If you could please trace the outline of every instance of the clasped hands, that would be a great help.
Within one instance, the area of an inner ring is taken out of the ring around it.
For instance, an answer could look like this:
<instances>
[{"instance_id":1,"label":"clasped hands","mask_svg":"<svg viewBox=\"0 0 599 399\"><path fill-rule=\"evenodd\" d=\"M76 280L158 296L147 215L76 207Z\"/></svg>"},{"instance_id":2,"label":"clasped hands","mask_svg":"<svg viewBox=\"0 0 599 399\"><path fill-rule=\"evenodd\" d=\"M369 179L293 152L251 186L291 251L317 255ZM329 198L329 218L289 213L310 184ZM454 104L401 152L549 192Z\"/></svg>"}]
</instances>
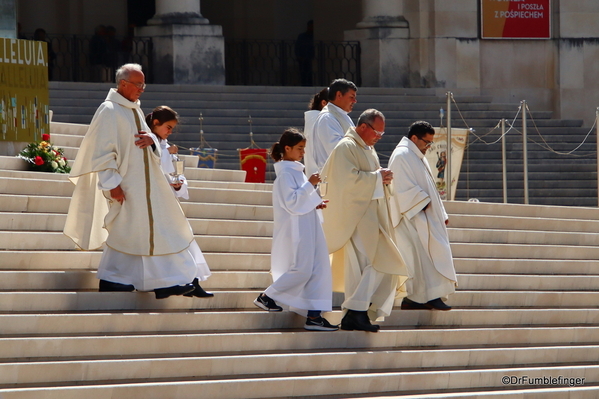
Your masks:
<instances>
[{"instance_id":1,"label":"clasped hands","mask_svg":"<svg viewBox=\"0 0 599 399\"><path fill-rule=\"evenodd\" d=\"M383 184L385 184L387 185L391 183L393 179L393 173L390 169L384 168L380 168L379 171L381 175Z\"/></svg>"}]
</instances>

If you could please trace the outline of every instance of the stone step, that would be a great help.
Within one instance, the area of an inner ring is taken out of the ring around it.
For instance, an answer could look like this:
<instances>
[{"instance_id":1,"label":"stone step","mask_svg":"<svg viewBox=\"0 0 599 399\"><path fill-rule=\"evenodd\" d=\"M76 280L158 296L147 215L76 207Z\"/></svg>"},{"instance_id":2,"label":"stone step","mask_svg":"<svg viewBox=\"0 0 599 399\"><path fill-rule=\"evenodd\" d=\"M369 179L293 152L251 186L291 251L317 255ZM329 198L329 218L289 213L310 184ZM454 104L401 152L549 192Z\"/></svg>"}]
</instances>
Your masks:
<instances>
[{"instance_id":1,"label":"stone step","mask_svg":"<svg viewBox=\"0 0 599 399\"><path fill-rule=\"evenodd\" d=\"M247 190L212 188L201 188L189 187L189 201L194 202L208 202L237 204L254 205L272 205L272 194L267 191ZM0 179L0 188L3 194L28 195L48 195L70 197L75 187L72 183L66 180L58 180L30 179L27 184L23 184L23 179L5 177Z\"/></svg>"},{"instance_id":2,"label":"stone step","mask_svg":"<svg viewBox=\"0 0 599 399\"><path fill-rule=\"evenodd\" d=\"M16 309L8 313L3 310L0 314L0 332L5 339L9 336L21 337L26 336L88 334L113 335L146 334L196 333L200 331L218 334L223 331L232 331L236 333L256 332L255 339L248 343L248 350L263 342L259 335L278 334L279 330L302 329L305 319L292 312L274 313L257 310L203 310L201 305L184 312L177 309L148 310L140 309L135 310L87 311L76 312L66 309L56 312L23 311ZM395 309L381 324L382 332L396 328L416 328L419 335L431 328L489 328L497 330L482 336L465 340L431 340L428 345L462 345L475 342L498 343L503 342L501 329L516 329L514 340L520 339L524 342L543 342L568 343L573 341L563 341L560 335L552 341L554 335L529 338L537 334L535 327L551 327L560 330L573 330L574 342L589 343L596 342L596 330L599 323L599 308L578 309L574 308L560 309L515 308L511 309L455 309L443 312ZM145 297L145 301L161 302L149 294L101 293L89 293L93 295L121 299L127 295ZM187 301L201 304L216 300L216 296L210 299L166 298L161 306L166 307L168 302ZM384 337L388 346L407 346L400 333L398 337ZM339 323L342 316L340 311L333 311L325 315L331 323ZM365 334L363 344L367 347L371 339L379 335ZM312 343L302 343L319 348L321 333ZM214 345L220 352L224 346ZM177 307L172 303L171 308Z\"/></svg>"},{"instance_id":3,"label":"stone step","mask_svg":"<svg viewBox=\"0 0 599 399\"><path fill-rule=\"evenodd\" d=\"M557 232L553 231L513 230L488 229L450 228L448 230L450 242L455 243L491 243L512 244L571 245L591 246L599 246L599 236L595 233L586 233L580 232L576 234L562 231Z\"/></svg>"},{"instance_id":4,"label":"stone step","mask_svg":"<svg viewBox=\"0 0 599 399\"><path fill-rule=\"evenodd\" d=\"M564 260L586 260L599 259L599 247L554 245L510 244L451 243L451 248L454 257L463 258L511 259L540 259L555 260L559 259Z\"/></svg>"},{"instance_id":5,"label":"stone step","mask_svg":"<svg viewBox=\"0 0 599 399\"><path fill-rule=\"evenodd\" d=\"M450 245L454 256L460 258L474 258L537 259L590 260L599 259L599 247L572 245L548 245L514 244L482 243L455 242ZM1 249L14 250L75 250L75 245L69 238L58 232L40 232L0 231L0 241ZM206 252L245 253L270 253L271 247L271 237L217 236L206 235L195 237L201 249Z\"/></svg>"},{"instance_id":6,"label":"stone step","mask_svg":"<svg viewBox=\"0 0 599 399\"><path fill-rule=\"evenodd\" d=\"M510 367L514 364L525 364L529 367L542 367L548 364L561 367L593 363L599 354L599 345L581 345L577 346L537 346L525 348L508 348L422 349L394 349L375 351L368 349L349 351L322 350L317 353L272 353L205 355L187 351L165 357L148 356L143 358L39 361L34 360L0 363L0 385L16 388L33 384L39 385L58 384L72 385L74 375L78 384L104 381L119 382L148 382L175 378L180 380L190 378L195 380L231 377L231 365L235 364L234 373L236 378L247 378L283 376L298 376L302 374L335 374L395 371L431 370L440 371L458 368L499 368ZM398 367L397 360L400 356L403 367Z\"/></svg>"},{"instance_id":7,"label":"stone step","mask_svg":"<svg viewBox=\"0 0 599 399\"><path fill-rule=\"evenodd\" d=\"M273 220L272 207L263 205L212 204L200 203L182 202L181 206L186 215L191 218L209 216L216 219L227 219L233 216L239 219L246 220ZM14 195L0 194L0 212L22 212L45 213L56 213L67 214L70 198L66 197L49 196L27 195Z\"/></svg>"},{"instance_id":8,"label":"stone step","mask_svg":"<svg viewBox=\"0 0 599 399\"><path fill-rule=\"evenodd\" d=\"M188 219L194 233L200 235L230 235L245 236L272 237L273 223L270 221L257 221L213 219L201 219L191 218ZM0 212L0 230L19 231L43 231L62 232L66 219L66 214L34 213Z\"/></svg>"},{"instance_id":9,"label":"stone step","mask_svg":"<svg viewBox=\"0 0 599 399\"><path fill-rule=\"evenodd\" d=\"M217 355L221 353L273 353L285 351L299 353L306 351L344 349L365 350L412 349L503 348L512 348L516 351L525 346L546 346L549 353L552 346L595 343L599 326L559 326L503 327L499 326L479 327L433 327L424 329L411 326L399 327L384 327L378 334L367 334L341 330L331 334L321 334L300 329L283 329L279 331L253 331L207 332L186 331L163 334L159 332L125 334L94 332L72 335L51 332L49 336L3 336L0 340L0 358L2 363L9 362L58 359L107 359L113 356L121 358L132 358L140 356L171 356L175 354L194 354ZM293 322L300 326L303 318L296 316ZM12 317L11 321L21 322L18 318ZM443 342L444 348L439 348L439 342Z\"/></svg>"},{"instance_id":10,"label":"stone step","mask_svg":"<svg viewBox=\"0 0 599 399\"><path fill-rule=\"evenodd\" d=\"M599 244L599 240L595 233L599 225L596 221L549 220L505 217L485 218L478 216L467 216L457 215L450 218L449 233L451 242L506 243L532 243L594 246ZM228 235L272 237L273 222L260 220L255 221L241 220L209 219L189 218L189 222L195 234L208 235ZM21 231L45 231L62 232L66 218L66 214L4 212L0 212L0 230ZM483 228L467 228L458 224L473 226L480 226ZM204 216L208 217L213 216L205 209ZM486 228L490 220L493 228ZM531 227L535 227L540 230L526 230ZM580 232L574 236L571 231ZM552 227L558 231L549 231ZM529 226L535 222L537 226ZM514 228L508 231L506 227ZM571 230L565 231L570 226Z\"/></svg>"},{"instance_id":11,"label":"stone step","mask_svg":"<svg viewBox=\"0 0 599 399\"><path fill-rule=\"evenodd\" d=\"M556 291L560 292L577 291L594 291L599 284L599 276L582 275L578 276L571 275L567 276L507 274L464 274L458 273L459 290L498 290L521 291ZM98 282L95 271L87 270L32 271L16 270L0 270L0 291L35 291L80 290L97 290ZM215 271L207 281L202 282L202 286L207 289L230 290L261 290L272 284L272 277L268 271Z\"/></svg>"},{"instance_id":12,"label":"stone step","mask_svg":"<svg viewBox=\"0 0 599 399\"><path fill-rule=\"evenodd\" d=\"M485 259L481 258L457 258L454 253L454 265L457 271L461 273L483 274L486 273L492 274L500 272L507 274L543 274L566 275L599 275L599 260L573 260L551 259L505 259L499 258L495 259L489 258Z\"/></svg>"},{"instance_id":13,"label":"stone step","mask_svg":"<svg viewBox=\"0 0 599 399\"><path fill-rule=\"evenodd\" d=\"M42 391L45 399L65 399L85 397L103 398L112 397L168 397L174 399L197 396L200 391L202 396L217 399L257 398L306 397L317 392L321 395L348 395L369 393L373 381L377 382L377 393L401 393L422 392L422 387L426 386L426 391L433 392L461 389L466 386L472 389L503 389L502 378L508 375L517 378L525 375L527 379L541 378L548 376L561 376L565 378L579 378L580 384L596 384L599 380L599 366L590 365L556 365L558 366L491 368L475 368L464 370L405 371L375 372L362 374L352 373L346 374L261 377L255 378L223 379L181 381L176 379L158 382L136 382L106 385L80 385L74 386L4 389L0 389L3 399L19 399L38 398Z\"/></svg>"},{"instance_id":14,"label":"stone step","mask_svg":"<svg viewBox=\"0 0 599 399\"><path fill-rule=\"evenodd\" d=\"M0 231L0 249L21 250L75 250L76 246L72 240L61 233L55 232L33 232L11 231ZM209 235L204 236L194 236L198 244L205 252L246 253L270 253L272 239L268 237L219 236Z\"/></svg>"},{"instance_id":15,"label":"stone step","mask_svg":"<svg viewBox=\"0 0 599 399\"><path fill-rule=\"evenodd\" d=\"M453 258L456 269L459 273L476 274L486 273L493 274L498 272L519 275L525 274L586 275L599 275L599 260L563 260L541 259L517 259ZM26 251L3 250L1 254L0 270L96 270L99 263L102 251L44 251L38 250ZM205 257L212 271L219 270L253 270L266 271L270 270L270 254L224 253L212 253L204 252Z\"/></svg>"},{"instance_id":16,"label":"stone step","mask_svg":"<svg viewBox=\"0 0 599 399\"><path fill-rule=\"evenodd\" d=\"M593 220L550 219L546 218L521 217L503 216L488 216L457 214L451 214L449 227L453 229L467 228L474 229L486 229L493 230L497 229L504 230L523 230L546 231L575 232L588 233L599 233L599 221Z\"/></svg>"},{"instance_id":17,"label":"stone step","mask_svg":"<svg viewBox=\"0 0 599 399\"><path fill-rule=\"evenodd\" d=\"M494 203L455 201L447 201L443 203L449 215L458 214L472 215L501 216L530 217L541 218L573 219L586 220L599 220L599 208L568 207L514 204L500 204Z\"/></svg>"},{"instance_id":18,"label":"stone step","mask_svg":"<svg viewBox=\"0 0 599 399\"><path fill-rule=\"evenodd\" d=\"M1 250L0 270L61 270L65 271L76 270L96 270L102 255L101 251L53 251L31 250ZM251 270L268 271L270 267L270 254L242 253L215 253L203 252L211 270L231 270L235 271L244 270Z\"/></svg>"},{"instance_id":19,"label":"stone step","mask_svg":"<svg viewBox=\"0 0 599 399\"><path fill-rule=\"evenodd\" d=\"M215 294L213 298L170 297L166 300L157 300L152 292L137 292L129 293L86 291L46 291L37 290L31 291L0 291L0 311L37 312L94 311L133 310L171 310L192 311L200 309L209 309L217 311L227 309L256 309L253 301L262 289L250 291L241 289L231 290L212 290ZM506 291L501 291L481 290L483 291L465 290L458 291L450 297L448 304L457 308L509 308L513 310L524 307L543 309L559 308L568 309L595 307L599 298L599 292L579 291ZM335 295L334 305L340 305L342 298ZM404 314L419 311L400 311ZM396 305L400 304L401 300L396 300Z\"/></svg>"},{"instance_id":20,"label":"stone step","mask_svg":"<svg viewBox=\"0 0 599 399\"><path fill-rule=\"evenodd\" d=\"M577 386L569 387L567 382L563 383L564 387L537 388L537 387L528 388L535 383L527 380L521 380L512 385L522 386L526 387L521 389L515 388L505 388L495 391L490 391L486 390L465 392L458 390L446 391L441 394L429 393L422 395L418 394L410 395L412 394L397 396L377 396L378 399L438 399L442 398L447 399L504 399L508 398L527 399L532 398L555 399L562 399L574 394L577 399L595 399L599 394L599 387L591 386ZM369 396L353 396L354 399L367 399Z\"/></svg>"},{"instance_id":21,"label":"stone step","mask_svg":"<svg viewBox=\"0 0 599 399\"><path fill-rule=\"evenodd\" d=\"M242 181L212 180L208 180L212 175L219 174L224 178L227 173L234 179L239 180L236 175L240 173L245 174L245 172L239 171L220 169L216 170L196 168L194 163L194 167L185 167L185 177L187 178L189 187L196 188L208 188L231 189L245 190L268 191L272 191L272 184L262 183L246 183ZM53 173L0 169L0 179L5 178L9 178L25 180L33 180L37 179L57 181L68 181L68 175L59 173ZM192 157L195 161L195 157L187 156L187 160Z\"/></svg>"}]
</instances>

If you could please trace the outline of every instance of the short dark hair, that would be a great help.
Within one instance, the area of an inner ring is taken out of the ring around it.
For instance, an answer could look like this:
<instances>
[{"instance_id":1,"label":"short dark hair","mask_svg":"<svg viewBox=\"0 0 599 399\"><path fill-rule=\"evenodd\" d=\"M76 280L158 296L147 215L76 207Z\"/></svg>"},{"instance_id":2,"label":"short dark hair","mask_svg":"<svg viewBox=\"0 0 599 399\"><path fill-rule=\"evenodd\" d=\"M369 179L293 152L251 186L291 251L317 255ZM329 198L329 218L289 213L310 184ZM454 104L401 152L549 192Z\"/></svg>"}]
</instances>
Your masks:
<instances>
[{"instance_id":1,"label":"short dark hair","mask_svg":"<svg viewBox=\"0 0 599 399\"><path fill-rule=\"evenodd\" d=\"M356 126L360 126L362 124L367 124L371 125L374 124L376 118L379 118L385 121L385 118L382 112L375 109L367 109L362 113L358 119Z\"/></svg>"},{"instance_id":2,"label":"short dark hair","mask_svg":"<svg viewBox=\"0 0 599 399\"><path fill-rule=\"evenodd\" d=\"M435 130L431 124L425 121L417 121L412 123L409 128L408 135L408 139L415 135L417 138L421 139L428 134L435 134Z\"/></svg>"},{"instance_id":3,"label":"short dark hair","mask_svg":"<svg viewBox=\"0 0 599 399\"><path fill-rule=\"evenodd\" d=\"M277 162L284 158L285 151L285 146L293 147L299 143L306 140L306 137L298 129L294 128L287 128L282 135L279 140L279 141L273 144L270 151L270 155L273 160Z\"/></svg>"},{"instance_id":4,"label":"short dark hair","mask_svg":"<svg viewBox=\"0 0 599 399\"><path fill-rule=\"evenodd\" d=\"M335 100L337 92L340 92L343 96L350 90L357 91L357 86L352 82L345 79L335 79L330 83L329 89L328 100L329 102Z\"/></svg>"}]
</instances>

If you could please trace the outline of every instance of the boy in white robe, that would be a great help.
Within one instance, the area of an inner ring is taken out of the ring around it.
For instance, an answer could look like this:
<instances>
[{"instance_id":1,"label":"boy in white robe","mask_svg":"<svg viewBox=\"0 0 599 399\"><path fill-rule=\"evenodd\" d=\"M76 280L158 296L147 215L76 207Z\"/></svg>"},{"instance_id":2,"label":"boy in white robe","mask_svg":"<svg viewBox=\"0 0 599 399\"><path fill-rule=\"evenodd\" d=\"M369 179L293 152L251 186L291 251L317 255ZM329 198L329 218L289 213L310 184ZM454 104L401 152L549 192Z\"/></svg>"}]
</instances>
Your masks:
<instances>
[{"instance_id":1,"label":"boy in white robe","mask_svg":"<svg viewBox=\"0 0 599 399\"><path fill-rule=\"evenodd\" d=\"M409 271L409 278L406 284L407 297L403 299L401 309L451 310L451 307L445 304L442 299L455 292L457 282L447 230L448 217L436 187L434 178L425 155L434 140L434 129L428 122L418 121L411 125L407 137L403 137L389 160L389 167L394 173L394 193L391 204L391 213L398 247Z\"/></svg>"}]
</instances>

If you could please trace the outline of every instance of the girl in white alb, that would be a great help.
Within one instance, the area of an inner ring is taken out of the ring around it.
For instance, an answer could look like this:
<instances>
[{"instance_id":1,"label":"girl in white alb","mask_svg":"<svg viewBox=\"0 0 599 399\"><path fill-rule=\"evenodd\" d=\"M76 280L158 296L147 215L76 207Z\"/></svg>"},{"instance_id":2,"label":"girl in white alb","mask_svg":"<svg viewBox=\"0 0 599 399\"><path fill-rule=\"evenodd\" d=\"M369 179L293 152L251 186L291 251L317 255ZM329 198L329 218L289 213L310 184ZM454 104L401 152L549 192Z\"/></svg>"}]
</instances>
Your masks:
<instances>
[{"instance_id":1,"label":"girl in white alb","mask_svg":"<svg viewBox=\"0 0 599 399\"><path fill-rule=\"evenodd\" d=\"M273 185L273 198L274 226L271 257L271 271L274 282L253 302L259 307L268 311L281 311L282 309L274 300L287 305L296 313L307 316L304 328L308 330L321 331L334 331L338 329L321 316L321 312L332 311L332 278L328 251L320 219L316 210L327 206L314 187L321 180L317 172L308 178L304 175L304 167L300 162L303 157L306 140L302 133L290 128L285 131L278 142L274 144L271 150L271 157L276 161L274 167L277 176Z\"/></svg>"},{"instance_id":2,"label":"girl in white alb","mask_svg":"<svg viewBox=\"0 0 599 399\"><path fill-rule=\"evenodd\" d=\"M180 174L178 181L172 181L171 173L175 171L172 160L173 154L177 153L178 149L176 145L170 146L167 139L179 121L178 113L167 106L157 106L151 113L146 116L146 122L156 136L160 139L161 153L161 167L165 175L172 187L176 196L185 199L189 199L187 180ZM188 250L195 262L197 269L196 276L192 282L195 289L190 293L183 295L191 297L213 297L212 293L206 291L200 286L199 281L204 281L212 274L200 248L194 239L189 246Z\"/></svg>"}]
</instances>

